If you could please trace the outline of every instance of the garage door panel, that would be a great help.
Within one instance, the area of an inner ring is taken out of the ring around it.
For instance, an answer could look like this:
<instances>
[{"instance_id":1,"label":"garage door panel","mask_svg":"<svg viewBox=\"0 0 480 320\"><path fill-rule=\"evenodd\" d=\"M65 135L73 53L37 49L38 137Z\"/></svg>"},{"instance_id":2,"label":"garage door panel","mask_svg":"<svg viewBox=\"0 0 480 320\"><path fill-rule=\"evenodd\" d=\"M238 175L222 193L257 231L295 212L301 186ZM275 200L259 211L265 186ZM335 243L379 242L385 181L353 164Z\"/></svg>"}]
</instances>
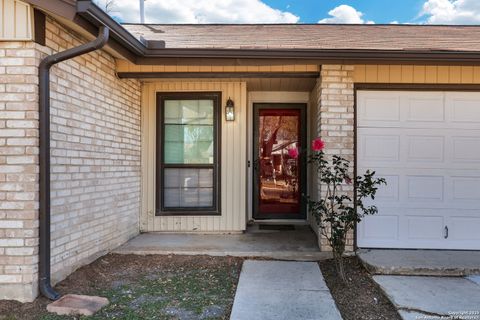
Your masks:
<instances>
[{"instance_id":1,"label":"garage door panel","mask_svg":"<svg viewBox=\"0 0 480 320\"><path fill-rule=\"evenodd\" d=\"M443 216L436 216L420 215L416 214L414 215L408 215L405 217L407 225L408 235L408 240L432 240L434 239L441 240L444 236L443 232L445 223Z\"/></svg>"},{"instance_id":2,"label":"garage door panel","mask_svg":"<svg viewBox=\"0 0 480 320\"><path fill-rule=\"evenodd\" d=\"M419 93L411 95L404 92L398 93L405 97L406 102L407 106L404 110L406 122L445 122L445 110L443 100L444 99L443 95L435 92L426 94Z\"/></svg>"},{"instance_id":3,"label":"garage door panel","mask_svg":"<svg viewBox=\"0 0 480 320\"><path fill-rule=\"evenodd\" d=\"M365 93L359 100L359 110L358 119L360 124L364 123L373 122L400 122L400 96L393 96L389 94L385 94L382 92L378 92L373 94Z\"/></svg>"},{"instance_id":4,"label":"garage door panel","mask_svg":"<svg viewBox=\"0 0 480 320\"><path fill-rule=\"evenodd\" d=\"M375 172L377 177L381 177L386 179L387 185L383 185L379 188L374 200L365 200L365 204L373 204L391 207L399 206L403 208L420 208L450 209L454 208L461 209L471 209L480 208L480 178L478 171L466 170L467 171L436 169L424 169L420 168L412 169L390 168L377 168ZM357 168L358 174L364 173L368 168ZM431 175L424 175L427 171Z\"/></svg>"},{"instance_id":5,"label":"garage door panel","mask_svg":"<svg viewBox=\"0 0 480 320\"><path fill-rule=\"evenodd\" d=\"M448 219L447 223L449 230L449 238L453 241L480 241L480 216L453 216Z\"/></svg>"},{"instance_id":6,"label":"garage door panel","mask_svg":"<svg viewBox=\"0 0 480 320\"><path fill-rule=\"evenodd\" d=\"M456 162L475 162L480 163L480 140L477 132L477 136L455 136L451 138L453 147L452 153L453 161Z\"/></svg>"},{"instance_id":7,"label":"garage door panel","mask_svg":"<svg viewBox=\"0 0 480 320\"><path fill-rule=\"evenodd\" d=\"M480 93L476 92L446 92L445 95L446 107L449 112L448 114L450 122L460 124L462 125L462 128L480 127L480 113L478 112L480 97Z\"/></svg>"},{"instance_id":8,"label":"garage door panel","mask_svg":"<svg viewBox=\"0 0 480 320\"><path fill-rule=\"evenodd\" d=\"M366 223L362 224L362 228L363 238L367 240L377 239L386 240L398 240L399 232L398 234L399 224L399 215L394 215L381 214L373 216L367 216L364 218Z\"/></svg>"},{"instance_id":9,"label":"garage door panel","mask_svg":"<svg viewBox=\"0 0 480 320\"><path fill-rule=\"evenodd\" d=\"M480 249L480 174L480 93L450 92L394 92L358 91L357 158L357 173L361 174L368 169L376 171L377 176L386 178L388 185L380 189L375 200L365 203L377 205L379 211L379 215L367 217L358 227L357 241L360 247L373 247L449 249ZM384 106L389 111L381 110L381 103L389 104ZM449 237L445 238L446 226Z\"/></svg>"},{"instance_id":10,"label":"garage door panel","mask_svg":"<svg viewBox=\"0 0 480 320\"><path fill-rule=\"evenodd\" d=\"M445 146L445 136L436 136L418 135L407 134L405 138L406 140L408 153L406 155L407 159L405 160L408 162L415 162L419 161L423 162L427 161L428 162L444 162Z\"/></svg>"},{"instance_id":11,"label":"garage door panel","mask_svg":"<svg viewBox=\"0 0 480 320\"><path fill-rule=\"evenodd\" d=\"M400 137L397 135L385 135L381 136L373 134L366 134L362 136L362 142L360 152L360 157L367 161L400 161Z\"/></svg>"},{"instance_id":12,"label":"garage door panel","mask_svg":"<svg viewBox=\"0 0 480 320\"><path fill-rule=\"evenodd\" d=\"M458 201L466 204L466 206L476 205L480 205L480 177L470 176L452 176L450 180L451 186L451 201Z\"/></svg>"},{"instance_id":13,"label":"garage door panel","mask_svg":"<svg viewBox=\"0 0 480 320\"><path fill-rule=\"evenodd\" d=\"M419 175L417 176L406 176L406 191L407 197L406 201L411 202L415 202L422 201L420 202L431 201L444 201L444 176L426 175Z\"/></svg>"},{"instance_id":14,"label":"garage door panel","mask_svg":"<svg viewBox=\"0 0 480 320\"><path fill-rule=\"evenodd\" d=\"M377 172L375 176L380 177L385 179L387 184L378 189L377 193L375 196L375 200L378 202L398 202L399 200L400 180L400 176L396 175L392 175L384 174Z\"/></svg>"},{"instance_id":15,"label":"garage door panel","mask_svg":"<svg viewBox=\"0 0 480 320\"><path fill-rule=\"evenodd\" d=\"M368 127L380 127L423 128L480 129L480 113L478 112L480 97L480 93L476 92L440 92L376 91L362 91L360 95L357 95L357 124L359 128Z\"/></svg>"},{"instance_id":16,"label":"garage door panel","mask_svg":"<svg viewBox=\"0 0 480 320\"><path fill-rule=\"evenodd\" d=\"M358 149L359 165L370 168L375 167L428 168L436 169L475 170L480 169L480 130L465 130L461 132L457 130L423 129L402 129L394 128L388 129L364 128L358 130ZM395 131L401 131L395 135L391 133Z\"/></svg>"}]
</instances>

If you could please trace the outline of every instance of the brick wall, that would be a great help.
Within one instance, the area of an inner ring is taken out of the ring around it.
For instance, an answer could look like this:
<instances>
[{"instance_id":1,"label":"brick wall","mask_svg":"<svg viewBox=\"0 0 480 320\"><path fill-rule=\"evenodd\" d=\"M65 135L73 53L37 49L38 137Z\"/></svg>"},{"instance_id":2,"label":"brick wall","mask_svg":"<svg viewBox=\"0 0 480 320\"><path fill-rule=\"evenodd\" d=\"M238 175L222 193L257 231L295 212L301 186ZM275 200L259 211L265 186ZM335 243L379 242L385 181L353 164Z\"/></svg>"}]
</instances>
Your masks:
<instances>
[{"instance_id":1,"label":"brick wall","mask_svg":"<svg viewBox=\"0 0 480 320\"><path fill-rule=\"evenodd\" d=\"M38 251L38 155L38 86L37 67L40 54L33 43L23 42L0 42L0 299L10 298L24 301L32 299L36 294Z\"/></svg>"},{"instance_id":2,"label":"brick wall","mask_svg":"<svg viewBox=\"0 0 480 320\"><path fill-rule=\"evenodd\" d=\"M317 90L318 102L317 122L319 120L320 135L325 142L325 154L330 155L337 154L351 161L350 172L353 177L354 143L354 84L353 75L354 67L349 65L322 65L322 68L319 82L314 90ZM323 235L320 239L320 247L322 251L329 251L331 249ZM349 236L347 242L347 251L353 251L354 237L352 232ZM353 199L353 188L347 185L343 185L341 191L350 195ZM320 193L322 193L322 187L320 184Z\"/></svg>"},{"instance_id":3,"label":"brick wall","mask_svg":"<svg viewBox=\"0 0 480 320\"><path fill-rule=\"evenodd\" d=\"M61 280L80 266L88 263L137 234L140 205L140 84L137 80L119 80L115 74L115 62L113 57L103 51L96 51L54 66L51 78L51 111L52 181L51 185L52 209L52 281ZM46 46L57 52L87 42L48 18L46 29Z\"/></svg>"},{"instance_id":4,"label":"brick wall","mask_svg":"<svg viewBox=\"0 0 480 320\"><path fill-rule=\"evenodd\" d=\"M98 51L59 64L52 69L51 88L52 203L52 277L54 281L61 280L74 270L119 245L138 233L138 220L140 208L140 82L133 80L119 80L115 74L115 62L112 56L103 51ZM42 56L84 43L88 41L65 29L51 19L47 19L47 46L43 47L31 42L0 42L0 299L32 300L37 294L38 247L38 65Z\"/></svg>"}]
</instances>

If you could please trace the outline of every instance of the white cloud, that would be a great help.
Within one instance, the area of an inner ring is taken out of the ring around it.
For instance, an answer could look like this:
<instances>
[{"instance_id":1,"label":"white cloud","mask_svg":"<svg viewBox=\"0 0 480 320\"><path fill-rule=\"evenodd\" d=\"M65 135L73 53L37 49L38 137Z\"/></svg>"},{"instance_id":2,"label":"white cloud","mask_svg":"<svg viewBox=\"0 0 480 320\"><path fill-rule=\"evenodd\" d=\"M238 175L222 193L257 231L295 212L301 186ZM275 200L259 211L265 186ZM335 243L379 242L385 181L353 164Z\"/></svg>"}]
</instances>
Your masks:
<instances>
[{"instance_id":1,"label":"white cloud","mask_svg":"<svg viewBox=\"0 0 480 320\"><path fill-rule=\"evenodd\" d=\"M145 2L145 19L147 23L295 23L299 21L299 17L287 11L282 11L271 7L267 5L260 0L149 0ZM139 0L114 0L115 4L115 9L110 13L118 17L124 22L139 22Z\"/></svg>"},{"instance_id":2,"label":"white cloud","mask_svg":"<svg viewBox=\"0 0 480 320\"><path fill-rule=\"evenodd\" d=\"M363 13L348 5L343 4L343 5L338 6L328 12L331 17L322 19L317 23L331 23L338 24L342 23L351 24L361 24L365 23L370 24L374 24L374 21L366 21L362 19Z\"/></svg>"},{"instance_id":3,"label":"white cloud","mask_svg":"<svg viewBox=\"0 0 480 320\"><path fill-rule=\"evenodd\" d=\"M427 17L426 22L430 24L480 24L480 0L427 0L424 4L421 16Z\"/></svg>"}]
</instances>

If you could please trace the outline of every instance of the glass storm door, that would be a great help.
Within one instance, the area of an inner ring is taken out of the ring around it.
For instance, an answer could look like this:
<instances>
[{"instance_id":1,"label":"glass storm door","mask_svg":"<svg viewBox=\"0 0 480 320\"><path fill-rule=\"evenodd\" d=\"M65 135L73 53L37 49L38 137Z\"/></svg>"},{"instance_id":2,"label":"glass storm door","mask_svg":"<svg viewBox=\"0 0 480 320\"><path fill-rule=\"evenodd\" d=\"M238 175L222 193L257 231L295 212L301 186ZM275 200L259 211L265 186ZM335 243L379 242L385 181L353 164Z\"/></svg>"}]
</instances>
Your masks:
<instances>
[{"instance_id":1,"label":"glass storm door","mask_svg":"<svg viewBox=\"0 0 480 320\"><path fill-rule=\"evenodd\" d=\"M253 215L254 219L304 219L306 206L302 195L305 191L306 174L305 157L302 151L305 146L306 126L304 104L254 104L254 158ZM294 155L298 149L298 156Z\"/></svg>"}]
</instances>

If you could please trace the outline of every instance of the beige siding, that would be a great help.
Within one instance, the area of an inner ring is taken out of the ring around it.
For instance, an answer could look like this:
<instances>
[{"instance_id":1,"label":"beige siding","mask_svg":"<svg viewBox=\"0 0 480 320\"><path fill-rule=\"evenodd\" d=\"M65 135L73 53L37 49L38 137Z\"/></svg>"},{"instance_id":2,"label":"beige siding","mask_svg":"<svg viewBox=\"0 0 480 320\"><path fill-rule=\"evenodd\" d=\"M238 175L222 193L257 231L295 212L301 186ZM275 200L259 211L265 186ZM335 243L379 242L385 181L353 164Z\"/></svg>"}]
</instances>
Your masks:
<instances>
[{"instance_id":1,"label":"beige siding","mask_svg":"<svg viewBox=\"0 0 480 320\"><path fill-rule=\"evenodd\" d=\"M266 63L265 65L185 65L180 64L176 65L136 65L126 60L117 59L117 72L319 72L319 66L317 65L304 64L280 65Z\"/></svg>"},{"instance_id":2,"label":"beige siding","mask_svg":"<svg viewBox=\"0 0 480 320\"><path fill-rule=\"evenodd\" d=\"M15 0L0 0L0 41L5 40L33 40L32 23L32 9L29 4Z\"/></svg>"},{"instance_id":3,"label":"beige siding","mask_svg":"<svg viewBox=\"0 0 480 320\"><path fill-rule=\"evenodd\" d=\"M354 76L355 83L403 83L420 84L424 83L439 84L476 84L480 83L480 67L476 66L434 66L412 65L355 65Z\"/></svg>"},{"instance_id":4,"label":"beige siding","mask_svg":"<svg viewBox=\"0 0 480 320\"><path fill-rule=\"evenodd\" d=\"M246 151L247 109L246 86L245 82L172 81L163 81L165 82L144 83L142 93L142 174L143 178L142 185L142 202L141 225L142 231L193 232L234 232L244 230L246 225ZM156 92L181 92L184 91L222 91L222 119L221 163L221 216L155 216L155 186L156 98ZM223 107L230 96L235 103L236 120L232 122L226 122L224 118Z\"/></svg>"}]
</instances>

